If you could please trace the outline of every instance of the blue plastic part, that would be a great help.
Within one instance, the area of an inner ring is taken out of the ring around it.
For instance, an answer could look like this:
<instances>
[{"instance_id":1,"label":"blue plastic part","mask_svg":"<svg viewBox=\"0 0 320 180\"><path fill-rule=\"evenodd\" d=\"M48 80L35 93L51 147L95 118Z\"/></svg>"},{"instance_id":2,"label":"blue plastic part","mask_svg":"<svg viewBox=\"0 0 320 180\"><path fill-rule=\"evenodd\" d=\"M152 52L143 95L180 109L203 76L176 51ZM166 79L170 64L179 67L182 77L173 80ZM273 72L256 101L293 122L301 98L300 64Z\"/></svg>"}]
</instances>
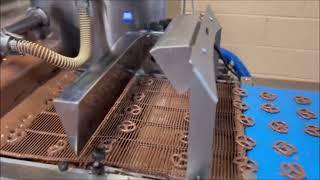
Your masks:
<instances>
[{"instance_id":1,"label":"blue plastic part","mask_svg":"<svg viewBox=\"0 0 320 180\"><path fill-rule=\"evenodd\" d=\"M237 74L242 77L251 77L251 75L248 70L242 62L235 54L228 50L224 48L220 48L220 51L222 55L226 60L227 62L225 63L229 64L232 61L234 64L234 68Z\"/></svg>"},{"instance_id":2,"label":"blue plastic part","mask_svg":"<svg viewBox=\"0 0 320 180\"><path fill-rule=\"evenodd\" d=\"M122 17L122 19L123 23L128 24L130 24L134 22L134 20L133 13L130 11L124 11Z\"/></svg>"},{"instance_id":3,"label":"blue plastic part","mask_svg":"<svg viewBox=\"0 0 320 180\"><path fill-rule=\"evenodd\" d=\"M243 98L243 101L250 107L244 114L255 119L255 125L251 127L247 127L245 130L246 135L250 137L256 141L256 146L252 150L247 152L248 157L256 161L258 166L258 170L256 173L257 179L289 179L280 174L280 164L284 162L290 163L295 162L300 164L304 168L306 179L320 179L320 138L308 135L304 131L305 125L312 124L320 126L319 122L320 110L319 106L320 96L320 91L308 91L288 89L282 89L269 87L244 85L240 86L247 91L248 96ZM282 155L272 148L272 144L279 140L283 140L291 144L297 148L297 153L290 156L289 157ZM281 134L272 130L267 125L273 120L278 120L285 121L288 125L288 134ZM305 120L299 117L295 112L300 108L307 108L317 115L317 119ZM261 110L260 105L267 102L271 102L279 108L280 112L276 114L270 114ZM294 101L293 97L298 95L309 97L313 102L309 105L302 105L298 104ZM259 95L262 91L266 91L276 94L278 97L273 101L262 100Z\"/></svg>"}]
</instances>

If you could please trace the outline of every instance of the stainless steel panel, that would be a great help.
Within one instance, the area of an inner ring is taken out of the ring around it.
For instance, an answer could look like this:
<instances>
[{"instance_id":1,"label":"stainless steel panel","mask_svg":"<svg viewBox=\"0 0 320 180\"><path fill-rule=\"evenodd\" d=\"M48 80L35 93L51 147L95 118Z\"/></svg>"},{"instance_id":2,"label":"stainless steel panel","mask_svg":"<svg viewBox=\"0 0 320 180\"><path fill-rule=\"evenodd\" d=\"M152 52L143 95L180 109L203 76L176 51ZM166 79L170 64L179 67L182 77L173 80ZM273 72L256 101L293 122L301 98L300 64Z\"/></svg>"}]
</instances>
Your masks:
<instances>
[{"instance_id":1,"label":"stainless steel panel","mask_svg":"<svg viewBox=\"0 0 320 180\"><path fill-rule=\"evenodd\" d=\"M198 15L181 15L172 20L166 31L155 45L150 52L156 60L167 77L174 86L178 92L182 93L187 90L190 86L192 75L192 66L190 62L189 62L191 54L192 46L194 42L194 39L197 34L199 17Z\"/></svg>"},{"instance_id":2,"label":"stainless steel panel","mask_svg":"<svg viewBox=\"0 0 320 180\"><path fill-rule=\"evenodd\" d=\"M221 28L218 22L215 18L213 13L211 9L207 8L205 15L202 17L201 24L198 35L192 50L191 58L191 62L194 68L196 68L202 75L208 87L212 93L216 94L216 84L215 67L216 63L214 62L218 60L217 54L214 53L214 44L217 43L219 47L220 40L216 41L216 34L221 32Z\"/></svg>"},{"instance_id":3,"label":"stainless steel panel","mask_svg":"<svg viewBox=\"0 0 320 180\"><path fill-rule=\"evenodd\" d=\"M142 29L147 26L150 22L157 21L161 20L166 18L166 0L134 0L136 1L128 0L104 0L104 4L105 14L104 18L105 28L107 36L107 40L110 47L123 35L130 31L137 31ZM124 12L131 12L133 16L133 23L123 23L122 17Z\"/></svg>"},{"instance_id":4,"label":"stainless steel panel","mask_svg":"<svg viewBox=\"0 0 320 180\"><path fill-rule=\"evenodd\" d=\"M78 154L82 148L103 119L103 118L118 97L129 80L140 66L145 55L144 52L148 52L148 47L144 44L149 38L142 34L138 33L132 33L120 39L107 57L101 59L97 64L93 64L73 85L67 88L59 98L54 99L54 105L61 119L70 143L73 149Z\"/></svg>"},{"instance_id":5,"label":"stainless steel panel","mask_svg":"<svg viewBox=\"0 0 320 180\"><path fill-rule=\"evenodd\" d=\"M191 91L192 91L191 96L190 102L191 104L189 130L188 162L187 173L187 177L191 179L197 179L195 178L205 179L209 179L211 176L211 166L213 150L214 136L214 132L215 118L217 102L217 96L215 93L213 98L212 95L205 82L200 72L199 73L195 68L194 72L194 76L192 80Z\"/></svg>"},{"instance_id":6,"label":"stainless steel panel","mask_svg":"<svg viewBox=\"0 0 320 180\"><path fill-rule=\"evenodd\" d=\"M213 150L215 117L216 117L216 110L218 99L216 84L215 67L214 58L214 48L216 33L220 31L220 27L217 21L213 21L214 17L212 10L208 7L201 21L201 25L199 31L195 44L192 50L191 59L193 67L193 74L191 88L191 100L190 115L191 117L189 127L189 136L187 177L191 179L209 179L211 176L211 166Z\"/></svg>"}]
</instances>

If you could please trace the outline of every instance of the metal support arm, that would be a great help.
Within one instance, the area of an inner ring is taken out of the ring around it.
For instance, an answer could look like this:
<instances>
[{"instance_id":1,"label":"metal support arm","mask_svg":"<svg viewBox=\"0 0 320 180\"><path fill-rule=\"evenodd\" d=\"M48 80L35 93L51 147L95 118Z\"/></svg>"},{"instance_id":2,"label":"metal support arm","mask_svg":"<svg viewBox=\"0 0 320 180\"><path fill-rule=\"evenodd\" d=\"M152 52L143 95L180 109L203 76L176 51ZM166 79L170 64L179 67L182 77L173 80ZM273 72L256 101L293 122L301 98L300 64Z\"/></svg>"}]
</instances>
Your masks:
<instances>
[{"instance_id":1,"label":"metal support arm","mask_svg":"<svg viewBox=\"0 0 320 180\"><path fill-rule=\"evenodd\" d=\"M211 175L211 166L213 150L215 116L218 99L216 87L216 65L218 60L218 56L214 51L215 44L219 47L220 42L221 28L211 9L208 7L203 16L191 15L187 15L181 16L173 20L162 37L152 49L151 53L159 64L167 77L178 92L182 92L191 87L191 98L190 113L191 117L189 127L188 154L188 162L187 175L188 179L210 179Z\"/></svg>"}]
</instances>

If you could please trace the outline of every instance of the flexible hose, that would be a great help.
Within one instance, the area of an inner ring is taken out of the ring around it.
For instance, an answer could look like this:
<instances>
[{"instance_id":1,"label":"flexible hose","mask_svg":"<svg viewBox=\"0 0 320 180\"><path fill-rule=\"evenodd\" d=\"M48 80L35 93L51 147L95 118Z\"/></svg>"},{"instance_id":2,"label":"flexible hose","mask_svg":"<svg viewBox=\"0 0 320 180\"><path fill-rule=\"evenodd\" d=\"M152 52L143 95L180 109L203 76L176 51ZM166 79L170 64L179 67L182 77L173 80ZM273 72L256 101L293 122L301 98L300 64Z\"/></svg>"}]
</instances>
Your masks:
<instances>
[{"instance_id":1,"label":"flexible hose","mask_svg":"<svg viewBox=\"0 0 320 180\"><path fill-rule=\"evenodd\" d=\"M242 62L239 57L238 58L235 54L228 50L224 48L220 48L220 51L222 55L227 62L225 63L229 64L232 61L234 64L234 68L237 73L241 77L251 77L251 75L247 68L246 67Z\"/></svg>"},{"instance_id":2,"label":"flexible hose","mask_svg":"<svg viewBox=\"0 0 320 180\"><path fill-rule=\"evenodd\" d=\"M80 22L79 20L80 38L80 47L78 55L75 57L67 57L38 44L24 40L17 40L16 45L12 47L12 49L22 54L28 54L39 58L55 66L65 69L76 69L85 63L89 58L91 54L91 21L87 8L79 10L79 16Z\"/></svg>"}]
</instances>

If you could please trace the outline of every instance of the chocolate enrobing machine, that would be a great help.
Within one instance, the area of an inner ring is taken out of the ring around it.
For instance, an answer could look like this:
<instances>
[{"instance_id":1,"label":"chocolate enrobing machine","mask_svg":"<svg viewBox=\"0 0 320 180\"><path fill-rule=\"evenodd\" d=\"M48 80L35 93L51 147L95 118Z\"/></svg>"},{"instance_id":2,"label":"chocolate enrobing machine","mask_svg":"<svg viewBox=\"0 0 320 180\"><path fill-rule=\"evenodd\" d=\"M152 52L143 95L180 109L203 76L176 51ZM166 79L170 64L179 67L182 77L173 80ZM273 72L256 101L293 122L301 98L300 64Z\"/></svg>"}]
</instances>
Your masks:
<instances>
[{"instance_id":1,"label":"chocolate enrobing machine","mask_svg":"<svg viewBox=\"0 0 320 180\"><path fill-rule=\"evenodd\" d=\"M6 60L1 63L1 71L13 74L16 78L4 79L1 91L3 97L1 101L1 176L12 178L26 177L79 178L100 178L104 175L113 178L128 176L149 178L238 179L241 175L236 165L232 162L238 151L234 141L235 133L234 111L232 103L234 97L233 88L237 87L239 82L229 71L220 59L220 49L221 28L209 6L203 14L182 14L170 20L166 18L166 1L95 0L59 1L31 0L31 6L25 16L19 21L1 29L1 57ZM15 73L16 67L26 69L23 74ZM33 76L24 84L18 83L28 76ZM18 64L22 62L30 62L26 67ZM13 84L19 88L8 87Z\"/></svg>"}]
</instances>

